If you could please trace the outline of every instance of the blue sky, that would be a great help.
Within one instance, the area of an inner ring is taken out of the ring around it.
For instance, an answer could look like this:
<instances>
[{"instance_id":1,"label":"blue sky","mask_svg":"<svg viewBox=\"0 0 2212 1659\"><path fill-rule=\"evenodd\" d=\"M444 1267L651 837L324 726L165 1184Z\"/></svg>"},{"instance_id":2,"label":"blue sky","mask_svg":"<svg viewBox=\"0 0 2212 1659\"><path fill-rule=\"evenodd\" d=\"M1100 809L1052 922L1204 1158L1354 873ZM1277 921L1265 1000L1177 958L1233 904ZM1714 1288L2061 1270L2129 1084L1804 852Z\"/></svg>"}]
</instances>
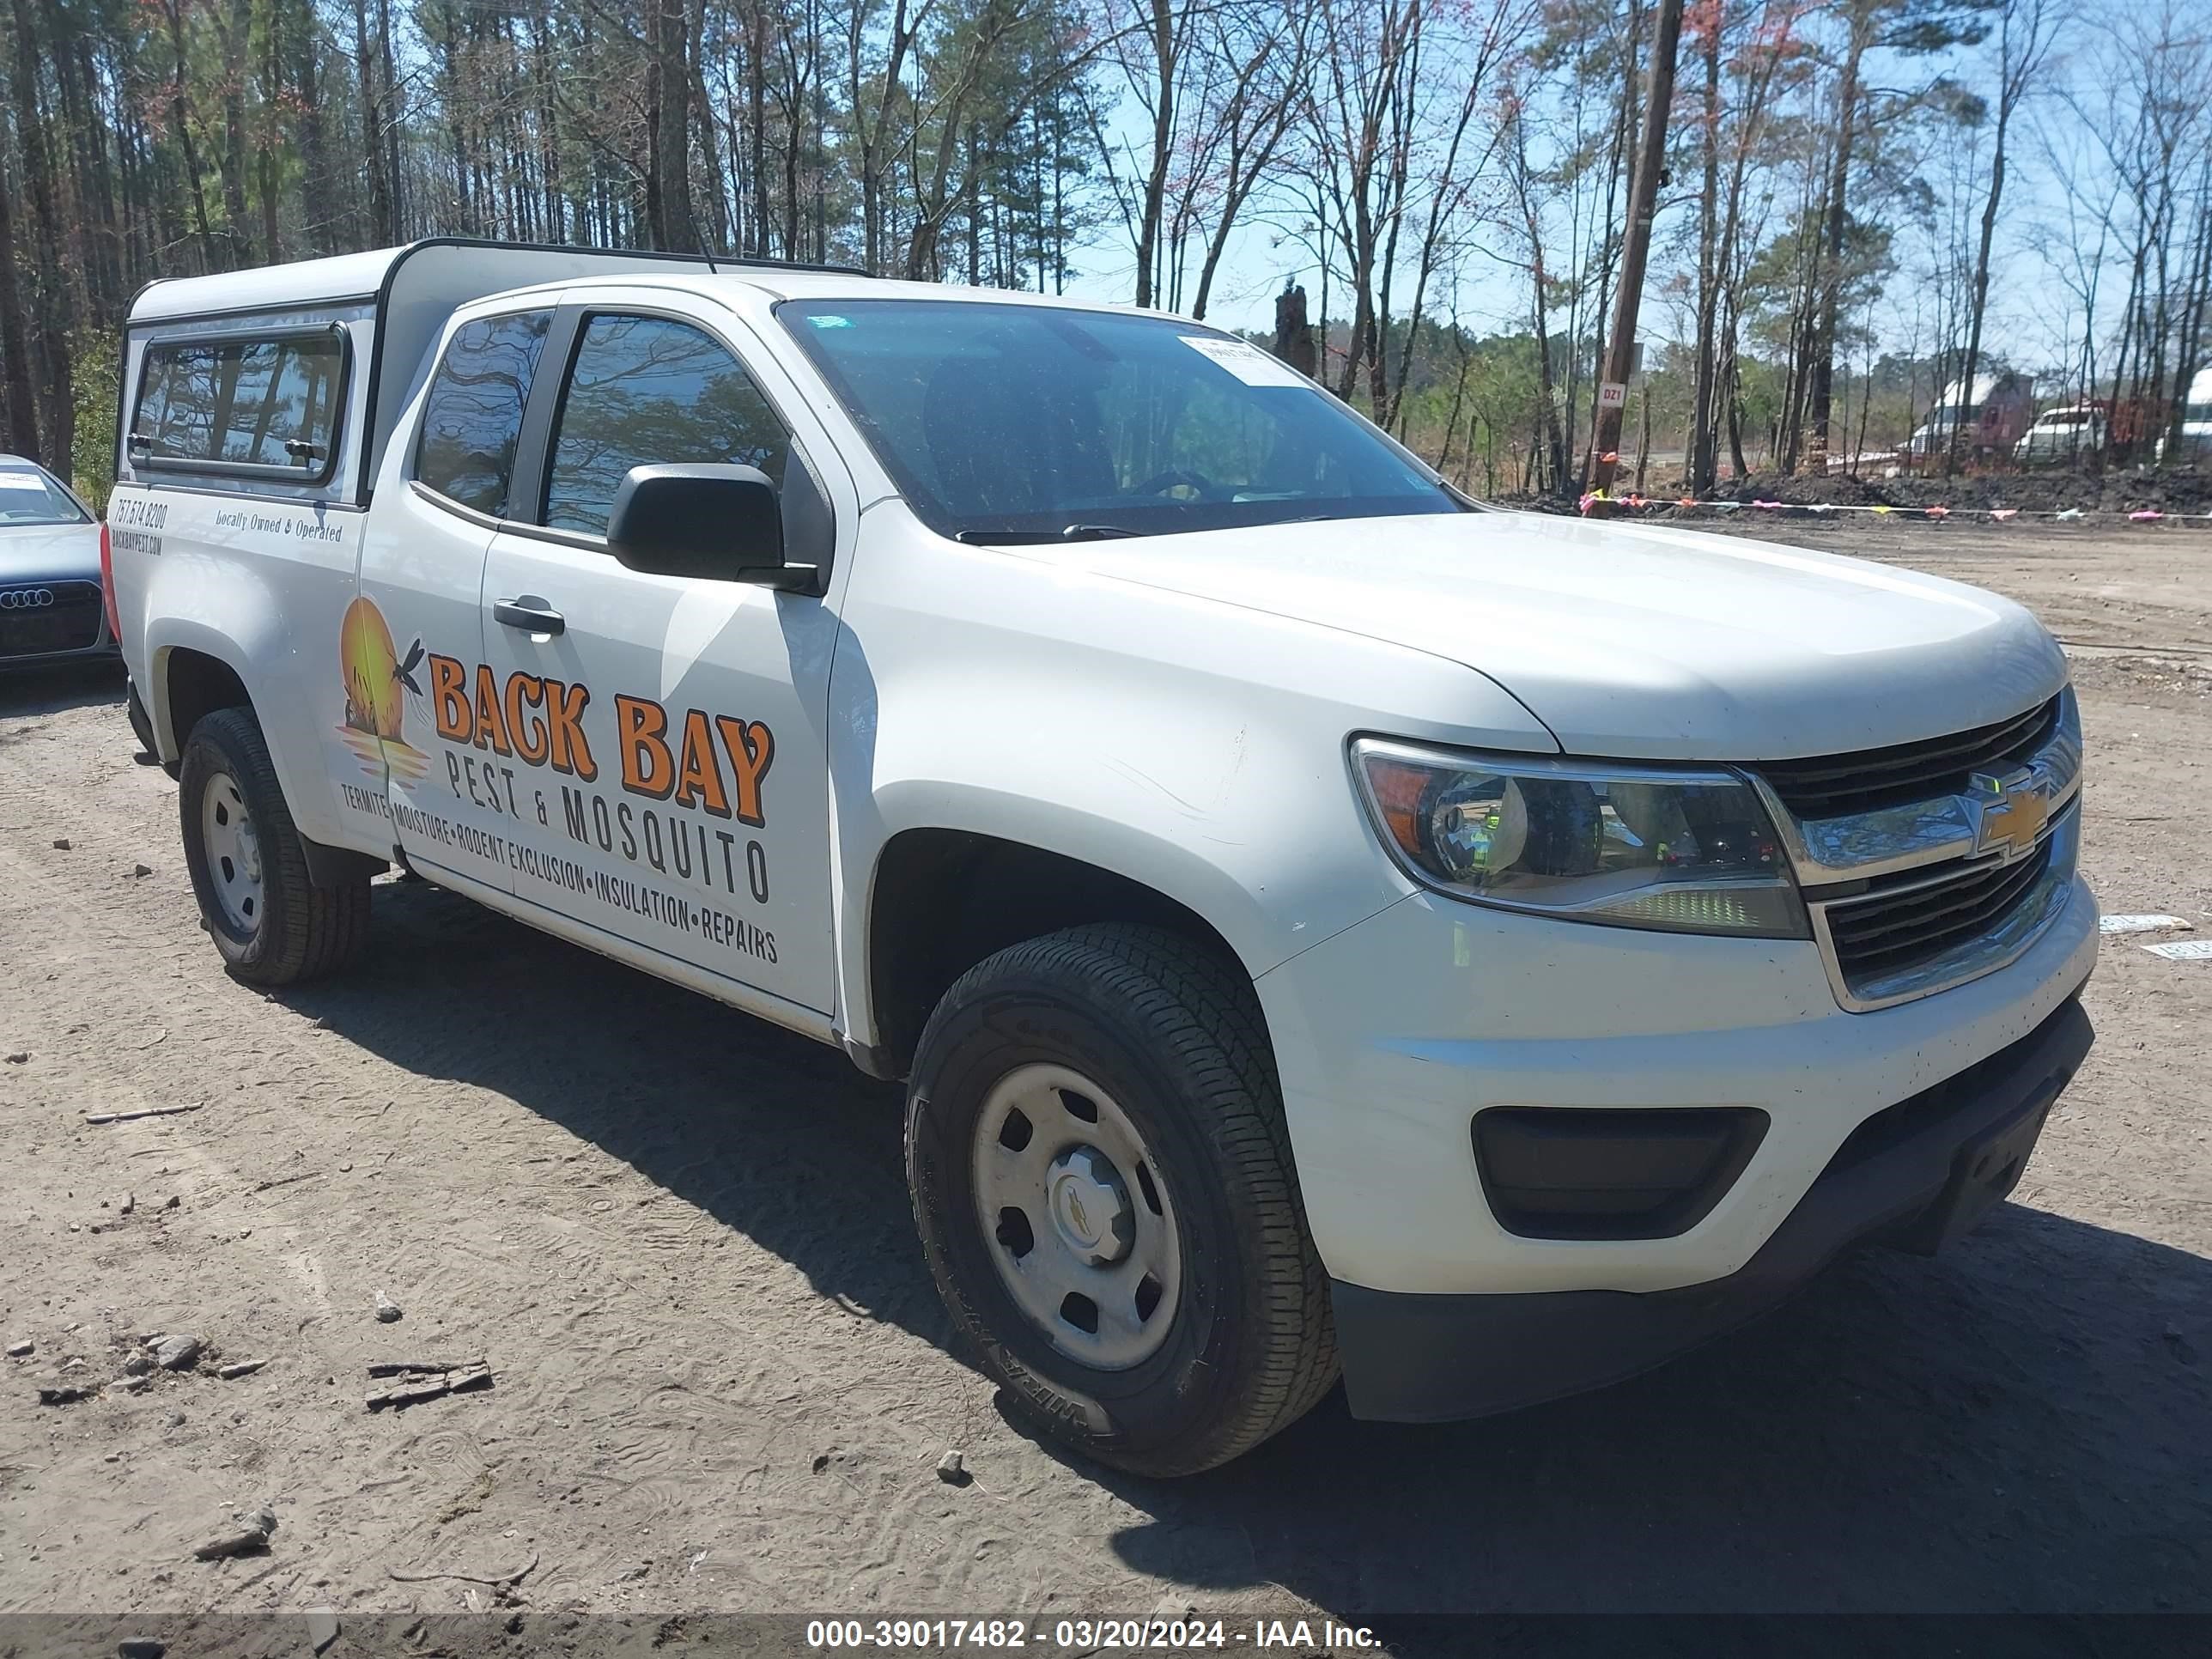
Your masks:
<instances>
[{"instance_id":1,"label":"blue sky","mask_svg":"<svg viewBox=\"0 0 2212 1659\"><path fill-rule=\"evenodd\" d=\"M2166 9L2163 0L2073 0L2081 6L2055 56L2046 88L2014 119L2004 208L1996 238L1984 347L2027 369L2055 368L2080 332L2079 307L2061 277L2068 251L2094 243L2095 208L2071 207L2050 158L2054 153L2082 167L2097 157L2096 137L2080 112L2111 110L2119 100L2121 36ZM1912 172L1936 194L1936 223L1923 227L1896 215L1899 264L1868 319L1883 349L1930 349L1945 297L1934 273L1953 223L1969 241L1985 194L1990 131L1928 123L1909 134L1887 133L1875 141L1912 143ZM1272 325L1273 298L1289 273L1304 281L1318 316L1320 286L1311 252L1254 211L1236 234L1217 283L1209 319L1225 326L1263 331ZM1468 262L1457 299L1462 322L1480 331L1516 331L1528 325L1526 277L1519 270L1478 257ZM1994 88L1996 42L1993 40L1935 60L1871 62L1871 78L1884 87L1923 83L1939 71L1985 93ZM1116 222L1078 257L1082 273L1071 289L1087 296L1127 302L1133 292L1133 256ZM1667 338L1678 319L1660 293L1668 271L1661 252L1646 292L1644 333L1647 340ZM1657 230L1662 252L1670 229L1696 210L1689 181L1678 179ZM2126 271L2107 268L2100 311L2107 329L2115 319ZM1345 295L1333 284L1332 311L1342 314ZM1122 110L1115 124L1126 130L1131 111ZM1563 246L1548 251L1554 264L1566 252ZM1477 246L1500 232L1478 231Z\"/></svg>"}]
</instances>

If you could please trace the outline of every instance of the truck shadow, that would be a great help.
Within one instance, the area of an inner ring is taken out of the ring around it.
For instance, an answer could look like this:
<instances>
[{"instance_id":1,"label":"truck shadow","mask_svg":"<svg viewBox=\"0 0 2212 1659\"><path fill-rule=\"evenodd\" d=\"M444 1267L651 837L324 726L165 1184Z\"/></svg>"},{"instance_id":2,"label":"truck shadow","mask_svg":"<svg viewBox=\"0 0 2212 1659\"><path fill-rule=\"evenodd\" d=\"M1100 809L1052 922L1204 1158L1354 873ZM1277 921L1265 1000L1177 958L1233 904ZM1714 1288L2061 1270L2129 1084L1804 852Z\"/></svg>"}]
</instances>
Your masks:
<instances>
[{"instance_id":1,"label":"truck shadow","mask_svg":"<svg viewBox=\"0 0 2212 1659\"><path fill-rule=\"evenodd\" d=\"M1353 1422L1338 1395L1279 1439L1228 1468L1183 1483L1139 1482L1063 1455L1073 1474L1107 1485L1144 1517L1109 1540L1123 1562L1206 1602L1215 1593L1279 1586L1343 1620L1374 1624L1403 1653L1466 1651L1470 1635L1393 1626L1393 1614L1589 1612L2212 1611L2212 1261L2124 1234L2012 1205L1942 1262L1882 1255L1851 1259L1770 1319L1641 1378L1586 1397L1475 1424L1413 1428ZM903 1186L898 1089L863 1080L838 1054L526 929L424 884L380 885L372 957L345 984L290 994L289 1005L405 1069L491 1088L629 1163L658 1185L805 1272L817 1292L944 1346L951 1334L911 1233Z\"/></svg>"},{"instance_id":2,"label":"truck shadow","mask_svg":"<svg viewBox=\"0 0 2212 1659\"><path fill-rule=\"evenodd\" d=\"M1137 1496L1154 1514L1114 1540L1126 1562L1173 1576L1177 1560L1218 1561L1212 1588L1255 1572L1389 1628L1390 1613L2096 1612L2212 1611L2212 1261L2013 1204L1941 1261L1872 1251L1842 1261L1781 1311L1643 1376L1597 1393L1478 1423L1417 1427L1356 1423L1338 1395L1259 1454L1202 1480ZM1401 1654L1464 1651L1450 1639L1401 1639ZM1241 1530L1249 1559L1220 1547Z\"/></svg>"}]
</instances>

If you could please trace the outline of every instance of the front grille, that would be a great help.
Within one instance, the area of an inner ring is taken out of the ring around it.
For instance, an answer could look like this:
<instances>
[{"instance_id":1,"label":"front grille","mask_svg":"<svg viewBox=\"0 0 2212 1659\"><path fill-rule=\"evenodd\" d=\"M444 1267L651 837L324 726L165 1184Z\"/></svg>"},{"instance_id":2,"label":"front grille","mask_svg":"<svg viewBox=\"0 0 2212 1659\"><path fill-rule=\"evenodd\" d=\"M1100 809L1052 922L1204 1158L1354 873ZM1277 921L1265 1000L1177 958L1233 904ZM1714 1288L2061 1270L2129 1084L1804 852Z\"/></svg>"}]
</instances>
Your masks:
<instances>
[{"instance_id":1,"label":"front grille","mask_svg":"<svg viewBox=\"0 0 2212 1659\"><path fill-rule=\"evenodd\" d=\"M1864 812L1966 791L1969 775L1977 771L2006 772L2023 763L2049 740L2061 717L2061 697L2005 720L1947 736L1845 755L1759 763L1756 769L1783 802L1798 819L1820 819Z\"/></svg>"},{"instance_id":2,"label":"front grille","mask_svg":"<svg viewBox=\"0 0 2212 1659\"><path fill-rule=\"evenodd\" d=\"M23 657L85 649L99 638L103 614L100 586L94 582L70 580L0 588L0 593L30 594L50 592L53 602L33 608L0 605L0 658Z\"/></svg>"},{"instance_id":3,"label":"front grille","mask_svg":"<svg viewBox=\"0 0 2212 1659\"><path fill-rule=\"evenodd\" d=\"M2055 837L2048 836L2028 855L2010 863L1984 861L1962 866L1939 881L1925 882L1917 874L1900 879L1890 891L1877 890L1863 898L1832 903L1826 909L1826 921L1838 965L1847 984L1854 988L1918 967L1991 932L2030 893L2049 867Z\"/></svg>"}]
</instances>

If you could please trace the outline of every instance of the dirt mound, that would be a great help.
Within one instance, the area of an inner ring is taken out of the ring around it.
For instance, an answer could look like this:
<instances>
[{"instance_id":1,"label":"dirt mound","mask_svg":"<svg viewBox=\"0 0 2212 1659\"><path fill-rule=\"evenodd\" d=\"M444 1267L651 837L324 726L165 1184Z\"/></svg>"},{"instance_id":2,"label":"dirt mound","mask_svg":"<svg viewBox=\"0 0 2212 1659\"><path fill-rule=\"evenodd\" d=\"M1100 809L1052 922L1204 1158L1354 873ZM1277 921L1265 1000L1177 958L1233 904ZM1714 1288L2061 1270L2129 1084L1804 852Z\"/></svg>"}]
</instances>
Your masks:
<instances>
[{"instance_id":1,"label":"dirt mound","mask_svg":"<svg viewBox=\"0 0 2212 1659\"><path fill-rule=\"evenodd\" d=\"M2179 468L2156 471L2118 471L2103 474L2063 472L1993 473L1942 477L1857 477L1756 473L1723 481L1705 500L1803 507L1893 507L1907 511L1941 507L1964 515L2008 509L2029 514L2076 511L2082 514L2121 515L2147 510L2174 514L2212 514L2212 471ZM1530 511L1577 511L1575 501L1528 494L1500 498L1500 504ZM1672 480L1650 485L1644 498L1655 503L1673 501L1680 489Z\"/></svg>"},{"instance_id":2,"label":"dirt mound","mask_svg":"<svg viewBox=\"0 0 2212 1659\"><path fill-rule=\"evenodd\" d=\"M2198 514L2212 511L2212 474L2193 468L2092 474L2067 472L2008 473L1887 478L1758 475L1724 483L1715 499L1778 501L1786 504L1922 508L1942 506L1958 511L2012 509L2031 513L2075 511L2121 514L2140 510Z\"/></svg>"}]
</instances>

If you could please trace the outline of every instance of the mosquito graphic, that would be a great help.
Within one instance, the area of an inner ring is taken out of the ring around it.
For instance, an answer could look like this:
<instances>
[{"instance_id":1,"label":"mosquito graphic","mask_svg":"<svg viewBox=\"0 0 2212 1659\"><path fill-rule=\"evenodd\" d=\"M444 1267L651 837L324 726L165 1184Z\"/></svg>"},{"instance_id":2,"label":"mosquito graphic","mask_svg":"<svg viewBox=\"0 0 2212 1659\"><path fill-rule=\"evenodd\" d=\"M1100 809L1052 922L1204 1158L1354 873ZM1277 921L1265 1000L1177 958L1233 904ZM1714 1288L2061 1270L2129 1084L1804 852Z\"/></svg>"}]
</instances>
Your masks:
<instances>
[{"instance_id":1,"label":"mosquito graphic","mask_svg":"<svg viewBox=\"0 0 2212 1659\"><path fill-rule=\"evenodd\" d=\"M426 654L422 641L418 637L408 648L402 658L392 665L392 679L404 695L410 717L425 720L428 719L428 702L416 672L421 665Z\"/></svg>"},{"instance_id":2,"label":"mosquito graphic","mask_svg":"<svg viewBox=\"0 0 2212 1659\"><path fill-rule=\"evenodd\" d=\"M349 672L344 718L346 726L382 737L397 738L400 735L399 707L396 698L377 695L371 686L374 663L357 665ZM389 664L390 682L410 693L418 707L424 695L414 673L426 653L419 637L410 647L404 659Z\"/></svg>"}]
</instances>

